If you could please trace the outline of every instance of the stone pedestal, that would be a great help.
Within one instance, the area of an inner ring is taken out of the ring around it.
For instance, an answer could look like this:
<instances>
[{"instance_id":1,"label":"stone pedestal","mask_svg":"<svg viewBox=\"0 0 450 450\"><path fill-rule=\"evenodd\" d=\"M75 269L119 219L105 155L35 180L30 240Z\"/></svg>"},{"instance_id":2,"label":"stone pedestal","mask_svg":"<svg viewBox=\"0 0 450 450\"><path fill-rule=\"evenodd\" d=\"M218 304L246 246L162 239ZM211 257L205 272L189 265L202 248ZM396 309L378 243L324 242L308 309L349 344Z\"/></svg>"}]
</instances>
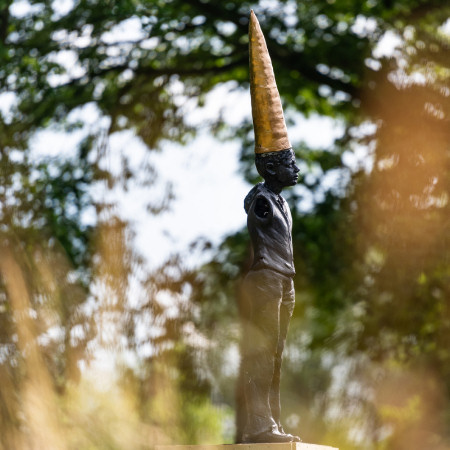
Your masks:
<instances>
[{"instance_id":1,"label":"stone pedestal","mask_svg":"<svg viewBox=\"0 0 450 450\"><path fill-rule=\"evenodd\" d=\"M266 443L252 444L234 444L212 445L186 445L156 446L156 450L340 450L334 447L303 443L290 442L292 443Z\"/></svg>"}]
</instances>

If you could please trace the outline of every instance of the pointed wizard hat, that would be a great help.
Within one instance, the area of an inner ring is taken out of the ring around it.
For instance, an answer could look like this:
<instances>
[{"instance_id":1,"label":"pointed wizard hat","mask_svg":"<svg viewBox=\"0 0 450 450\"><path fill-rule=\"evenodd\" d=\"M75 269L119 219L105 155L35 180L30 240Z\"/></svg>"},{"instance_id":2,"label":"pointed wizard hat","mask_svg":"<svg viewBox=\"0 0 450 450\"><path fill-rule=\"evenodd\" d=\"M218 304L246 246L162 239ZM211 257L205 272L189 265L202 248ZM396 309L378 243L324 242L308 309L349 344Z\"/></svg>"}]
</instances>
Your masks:
<instances>
[{"instance_id":1,"label":"pointed wizard hat","mask_svg":"<svg viewBox=\"0 0 450 450\"><path fill-rule=\"evenodd\" d=\"M262 154L280 151L291 148L283 113L281 101L276 83L271 61L266 44L265 39L256 16L252 10L250 14L249 35L250 73L250 82L252 113L255 136L255 153Z\"/></svg>"}]
</instances>

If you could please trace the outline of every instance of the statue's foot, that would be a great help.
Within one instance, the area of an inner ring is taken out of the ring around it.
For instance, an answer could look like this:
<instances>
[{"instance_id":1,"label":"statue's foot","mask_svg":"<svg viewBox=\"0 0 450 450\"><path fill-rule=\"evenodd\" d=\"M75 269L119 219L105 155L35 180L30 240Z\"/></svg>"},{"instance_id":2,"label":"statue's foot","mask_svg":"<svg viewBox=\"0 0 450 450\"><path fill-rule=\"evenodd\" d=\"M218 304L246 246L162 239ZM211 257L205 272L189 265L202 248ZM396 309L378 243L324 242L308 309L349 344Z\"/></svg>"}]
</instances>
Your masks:
<instances>
[{"instance_id":1,"label":"statue's foot","mask_svg":"<svg viewBox=\"0 0 450 450\"><path fill-rule=\"evenodd\" d=\"M264 432L252 435L248 434L244 434L242 439L242 443L273 443L294 442L294 436L287 434L281 433L277 430L269 430Z\"/></svg>"},{"instance_id":2,"label":"statue's foot","mask_svg":"<svg viewBox=\"0 0 450 450\"><path fill-rule=\"evenodd\" d=\"M289 437L290 437L292 443L293 442L302 442L302 439L298 436L287 433L284 434Z\"/></svg>"},{"instance_id":3,"label":"statue's foot","mask_svg":"<svg viewBox=\"0 0 450 450\"><path fill-rule=\"evenodd\" d=\"M278 429L280 433L290 437L292 442L302 442L302 440L299 436L293 435L289 433L286 433L281 425L278 425Z\"/></svg>"}]
</instances>

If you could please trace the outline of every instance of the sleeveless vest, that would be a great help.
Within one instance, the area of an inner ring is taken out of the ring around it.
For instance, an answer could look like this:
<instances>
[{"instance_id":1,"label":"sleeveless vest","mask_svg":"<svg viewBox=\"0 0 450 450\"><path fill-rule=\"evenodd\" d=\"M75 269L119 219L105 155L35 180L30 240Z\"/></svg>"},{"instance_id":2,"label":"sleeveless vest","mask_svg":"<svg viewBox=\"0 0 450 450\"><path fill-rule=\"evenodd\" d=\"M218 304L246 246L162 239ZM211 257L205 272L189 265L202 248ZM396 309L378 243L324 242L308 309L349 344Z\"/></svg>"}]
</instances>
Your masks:
<instances>
[{"instance_id":1,"label":"sleeveless vest","mask_svg":"<svg viewBox=\"0 0 450 450\"><path fill-rule=\"evenodd\" d=\"M292 235L292 219L290 210L285 200L265 187L262 182L253 188L246 199L247 213L247 226L251 239L254 255L251 270L257 270L265 268L274 270L284 275L292 277L295 273L293 258ZM269 211L266 217L259 217L255 212L255 206L259 198L265 199L269 207ZM251 195L252 198L247 198Z\"/></svg>"}]
</instances>

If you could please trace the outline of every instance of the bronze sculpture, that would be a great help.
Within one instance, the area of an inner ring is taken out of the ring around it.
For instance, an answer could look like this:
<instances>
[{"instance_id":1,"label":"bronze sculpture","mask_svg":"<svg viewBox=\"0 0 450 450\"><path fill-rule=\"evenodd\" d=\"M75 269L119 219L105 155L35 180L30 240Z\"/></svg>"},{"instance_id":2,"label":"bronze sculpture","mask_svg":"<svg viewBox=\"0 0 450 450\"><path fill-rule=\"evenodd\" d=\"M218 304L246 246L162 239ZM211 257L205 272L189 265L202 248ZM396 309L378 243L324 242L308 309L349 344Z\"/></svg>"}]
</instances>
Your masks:
<instances>
[{"instance_id":1,"label":"bronze sculpture","mask_svg":"<svg viewBox=\"0 0 450 450\"><path fill-rule=\"evenodd\" d=\"M282 355L295 300L293 277L295 273L292 246L292 219L288 205L280 194L283 188L297 184L299 172L288 136L281 103L264 37L256 17L252 10L250 17L249 35L250 55L250 77L253 121L255 133L255 165L264 182L256 185L245 198L244 207L248 215L247 224L253 248L253 263L243 283L245 311L242 352L241 375L245 397L246 423L242 433L238 432L237 441L243 443L300 442L300 438L284 432L280 419L280 378Z\"/></svg>"}]
</instances>

